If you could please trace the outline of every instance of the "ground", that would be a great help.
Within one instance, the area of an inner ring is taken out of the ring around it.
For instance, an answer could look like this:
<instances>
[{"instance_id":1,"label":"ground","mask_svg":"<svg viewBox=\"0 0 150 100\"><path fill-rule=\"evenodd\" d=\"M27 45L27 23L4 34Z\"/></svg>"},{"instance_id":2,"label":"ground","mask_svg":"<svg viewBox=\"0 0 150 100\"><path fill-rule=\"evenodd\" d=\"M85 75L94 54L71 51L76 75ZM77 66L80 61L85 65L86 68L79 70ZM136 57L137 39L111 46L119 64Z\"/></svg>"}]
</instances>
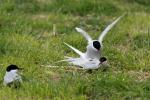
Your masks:
<instances>
[{"instance_id":1,"label":"ground","mask_svg":"<svg viewBox=\"0 0 150 100\"><path fill-rule=\"evenodd\" d=\"M0 67L1 71L0 76L1 83L0 84L0 99L3 100L43 100L47 99L66 100L83 100L87 99L92 100L97 100L102 99L107 100L117 100L126 99L145 100L150 98L150 65L149 61L150 55L150 0L0 0ZM87 73L83 70L78 70L73 67L68 67L68 63L53 63L55 62L64 59L64 56L72 56L76 57L79 56L63 44L63 41L79 49L84 52L86 49L87 42L79 33L75 31L75 27L80 27L87 31L95 40L106 26L126 12L126 15L107 35L104 39L104 49L103 47L102 55L107 57L110 67L105 71L100 70L95 71L91 74ZM21 71L24 82L19 89L4 87L2 83L6 67L10 64L15 64L25 69ZM50 68L46 66L59 66L57 67Z\"/></svg>"}]
</instances>

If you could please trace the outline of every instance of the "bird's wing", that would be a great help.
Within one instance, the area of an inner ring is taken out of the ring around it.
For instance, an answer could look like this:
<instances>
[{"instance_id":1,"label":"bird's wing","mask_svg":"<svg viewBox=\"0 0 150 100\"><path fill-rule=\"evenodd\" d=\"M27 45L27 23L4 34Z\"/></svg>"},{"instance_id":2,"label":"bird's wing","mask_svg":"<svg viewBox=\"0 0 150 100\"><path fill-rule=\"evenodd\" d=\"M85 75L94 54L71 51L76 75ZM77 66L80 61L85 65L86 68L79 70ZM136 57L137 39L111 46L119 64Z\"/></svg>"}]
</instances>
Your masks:
<instances>
[{"instance_id":1,"label":"bird's wing","mask_svg":"<svg viewBox=\"0 0 150 100\"><path fill-rule=\"evenodd\" d=\"M104 37L113 26L115 26L116 23L123 17L124 17L125 14L124 14L118 18L106 27L104 31L103 31L99 37L99 39L98 39L101 44L102 42Z\"/></svg>"},{"instance_id":2,"label":"bird's wing","mask_svg":"<svg viewBox=\"0 0 150 100\"><path fill-rule=\"evenodd\" d=\"M81 33L86 39L89 43L90 42L92 41L92 38L88 35L89 34L82 29L77 27L75 28L77 31L77 32Z\"/></svg>"},{"instance_id":3,"label":"bird's wing","mask_svg":"<svg viewBox=\"0 0 150 100\"><path fill-rule=\"evenodd\" d=\"M64 42L65 46L66 45L78 54L82 57L84 56L84 53L83 53L77 49L68 44Z\"/></svg>"},{"instance_id":4,"label":"bird's wing","mask_svg":"<svg viewBox=\"0 0 150 100\"><path fill-rule=\"evenodd\" d=\"M68 57L63 60L57 62L55 63L63 62L67 62L72 65L74 65L78 67L83 67L81 65L83 62L84 61L80 58Z\"/></svg>"}]
</instances>

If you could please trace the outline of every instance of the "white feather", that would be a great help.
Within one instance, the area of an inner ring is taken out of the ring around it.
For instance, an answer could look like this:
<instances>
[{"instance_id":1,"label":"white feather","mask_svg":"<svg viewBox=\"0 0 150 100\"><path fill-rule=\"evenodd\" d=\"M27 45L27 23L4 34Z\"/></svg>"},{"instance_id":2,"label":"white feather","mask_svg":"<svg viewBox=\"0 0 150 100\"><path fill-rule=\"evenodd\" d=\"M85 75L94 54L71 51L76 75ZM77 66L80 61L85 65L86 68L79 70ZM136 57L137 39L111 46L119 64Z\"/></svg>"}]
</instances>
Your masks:
<instances>
[{"instance_id":1,"label":"white feather","mask_svg":"<svg viewBox=\"0 0 150 100\"><path fill-rule=\"evenodd\" d=\"M88 35L89 34L82 29L77 27L74 29L78 30L76 31L80 33L86 38L86 41L87 39L89 43L92 42L92 38Z\"/></svg>"},{"instance_id":2,"label":"white feather","mask_svg":"<svg viewBox=\"0 0 150 100\"><path fill-rule=\"evenodd\" d=\"M105 29L101 34L99 37L99 39L98 39L101 44L102 44L103 39L104 37L112 27L114 27L119 20L123 17L124 17L125 14L123 15L118 18L105 28Z\"/></svg>"},{"instance_id":3,"label":"white feather","mask_svg":"<svg viewBox=\"0 0 150 100\"><path fill-rule=\"evenodd\" d=\"M64 42L65 46L66 45L73 50L78 54L83 57L84 55L84 53L83 53L77 49L68 44Z\"/></svg>"},{"instance_id":4,"label":"white feather","mask_svg":"<svg viewBox=\"0 0 150 100\"><path fill-rule=\"evenodd\" d=\"M71 57L67 59L64 60L66 61L70 64L76 65L78 68L79 66L82 67L84 69L98 69L100 67L99 63L100 65L100 61L96 59L91 59L93 60L89 59L85 59L80 57L81 58L75 58Z\"/></svg>"},{"instance_id":5,"label":"white feather","mask_svg":"<svg viewBox=\"0 0 150 100\"><path fill-rule=\"evenodd\" d=\"M17 70L11 70L10 72L6 72L5 77L4 75L4 80L3 84L6 85L12 82L17 81L22 82L22 78L21 77L17 72Z\"/></svg>"}]
</instances>

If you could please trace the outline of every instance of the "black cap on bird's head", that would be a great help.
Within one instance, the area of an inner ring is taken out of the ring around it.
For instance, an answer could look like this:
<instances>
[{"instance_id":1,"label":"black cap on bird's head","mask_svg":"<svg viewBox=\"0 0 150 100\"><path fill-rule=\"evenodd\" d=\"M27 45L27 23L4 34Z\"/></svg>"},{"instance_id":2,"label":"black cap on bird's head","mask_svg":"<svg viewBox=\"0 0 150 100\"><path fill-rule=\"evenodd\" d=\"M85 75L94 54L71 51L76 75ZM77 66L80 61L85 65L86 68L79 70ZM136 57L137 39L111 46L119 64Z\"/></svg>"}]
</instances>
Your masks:
<instances>
[{"instance_id":1,"label":"black cap on bird's head","mask_svg":"<svg viewBox=\"0 0 150 100\"><path fill-rule=\"evenodd\" d=\"M16 65L9 65L6 69L7 72L10 72L12 70L18 70L23 68L20 68Z\"/></svg>"},{"instance_id":2,"label":"black cap on bird's head","mask_svg":"<svg viewBox=\"0 0 150 100\"><path fill-rule=\"evenodd\" d=\"M100 50L101 46L99 41L93 41L93 45L95 49L96 48L98 50Z\"/></svg>"},{"instance_id":3,"label":"black cap on bird's head","mask_svg":"<svg viewBox=\"0 0 150 100\"><path fill-rule=\"evenodd\" d=\"M105 62L106 61L107 61L106 57L101 57L100 60L101 63Z\"/></svg>"}]
</instances>

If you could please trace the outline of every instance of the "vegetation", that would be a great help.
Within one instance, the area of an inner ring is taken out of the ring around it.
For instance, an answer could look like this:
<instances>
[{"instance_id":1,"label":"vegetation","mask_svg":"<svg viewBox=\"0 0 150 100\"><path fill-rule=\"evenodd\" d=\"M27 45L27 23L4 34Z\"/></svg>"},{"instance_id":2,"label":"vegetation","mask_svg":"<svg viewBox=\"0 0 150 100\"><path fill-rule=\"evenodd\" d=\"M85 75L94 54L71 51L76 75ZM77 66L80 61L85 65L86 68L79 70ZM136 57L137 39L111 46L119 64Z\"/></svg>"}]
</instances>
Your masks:
<instances>
[{"instance_id":1,"label":"vegetation","mask_svg":"<svg viewBox=\"0 0 150 100\"><path fill-rule=\"evenodd\" d=\"M114 100L127 99L141 99L148 100L150 97L150 64L149 62L150 54L150 1L149 0L0 0L0 72L1 70L0 77L1 82L0 85L0 99L3 100L41 100L45 99L68 100L72 99L75 100L82 100L89 99L93 100L106 99ZM63 59L65 55L73 56L77 56L74 52L64 45L63 42L66 42L79 49L82 51L86 50L87 41L78 33L74 30L76 26L81 27L88 32L89 32L92 37L96 39L101 31L110 23L118 17L124 13L128 13L107 35L104 40L103 55L108 58L110 66L108 70L104 72L101 70L95 71L91 74L68 67L67 68L67 63L53 63ZM2 83L6 67L10 64L16 64L24 68L22 74L24 81L21 88L16 89L4 87ZM47 68L48 65L56 65L60 67L54 68Z\"/></svg>"}]
</instances>

